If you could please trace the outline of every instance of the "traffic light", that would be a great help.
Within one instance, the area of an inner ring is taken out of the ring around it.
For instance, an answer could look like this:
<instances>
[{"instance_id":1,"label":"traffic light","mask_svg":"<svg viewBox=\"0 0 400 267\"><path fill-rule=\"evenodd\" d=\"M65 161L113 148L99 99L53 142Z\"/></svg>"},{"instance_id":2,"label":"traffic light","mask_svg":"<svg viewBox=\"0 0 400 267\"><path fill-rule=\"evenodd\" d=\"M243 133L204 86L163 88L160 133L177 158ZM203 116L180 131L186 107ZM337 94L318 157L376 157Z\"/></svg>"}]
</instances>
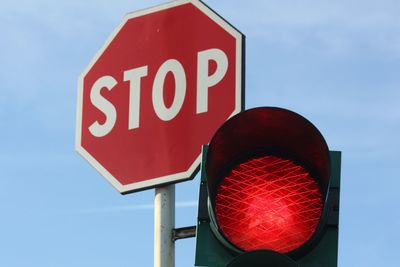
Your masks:
<instances>
[{"instance_id":1,"label":"traffic light","mask_svg":"<svg viewBox=\"0 0 400 267\"><path fill-rule=\"evenodd\" d=\"M296 267L337 267L337 261L340 158L340 152L330 151L323 137L316 127L302 116L286 109L271 107L262 107L245 111L231 118L220 127L211 140L209 146L204 146L203 153L198 219L196 238L196 253L195 266L224 267Z\"/></svg>"}]
</instances>

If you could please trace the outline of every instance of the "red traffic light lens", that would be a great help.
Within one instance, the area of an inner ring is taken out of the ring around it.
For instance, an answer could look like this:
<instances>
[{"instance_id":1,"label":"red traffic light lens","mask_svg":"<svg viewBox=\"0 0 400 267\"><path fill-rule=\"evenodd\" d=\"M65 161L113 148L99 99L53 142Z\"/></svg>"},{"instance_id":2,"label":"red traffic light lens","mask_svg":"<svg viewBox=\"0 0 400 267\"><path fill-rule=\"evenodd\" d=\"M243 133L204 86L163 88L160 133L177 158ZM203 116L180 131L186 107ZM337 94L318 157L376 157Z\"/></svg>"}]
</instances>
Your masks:
<instances>
[{"instance_id":1,"label":"red traffic light lens","mask_svg":"<svg viewBox=\"0 0 400 267\"><path fill-rule=\"evenodd\" d=\"M215 196L215 213L218 224L223 234L232 244L245 251L267 249L282 253L290 252L300 247L312 237L318 225L323 209L323 199L321 191L317 183L306 169L290 160L274 156L268 155L249 159L235 166L226 177L221 180Z\"/></svg>"}]
</instances>

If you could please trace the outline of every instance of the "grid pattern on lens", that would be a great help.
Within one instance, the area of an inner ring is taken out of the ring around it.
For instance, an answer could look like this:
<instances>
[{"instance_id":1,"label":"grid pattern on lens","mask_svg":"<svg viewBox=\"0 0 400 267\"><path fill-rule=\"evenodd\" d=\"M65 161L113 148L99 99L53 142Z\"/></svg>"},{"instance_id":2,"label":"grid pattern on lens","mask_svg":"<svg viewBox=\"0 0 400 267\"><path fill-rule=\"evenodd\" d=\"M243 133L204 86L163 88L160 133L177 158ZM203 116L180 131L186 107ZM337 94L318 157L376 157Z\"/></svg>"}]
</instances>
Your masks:
<instances>
[{"instance_id":1,"label":"grid pattern on lens","mask_svg":"<svg viewBox=\"0 0 400 267\"><path fill-rule=\"evenodd\" d=\"M218 188L215 203L216 218L219 226L224 235L235 245L246 252L260 249L267 249L285 253L295 250L309 240L315 231L321 216L323 205L322 196L318 184L311 176L307 170L291 161L270 155L253 158L235 166L229 174L223 179Z\"/></svg>"}]
</instances>

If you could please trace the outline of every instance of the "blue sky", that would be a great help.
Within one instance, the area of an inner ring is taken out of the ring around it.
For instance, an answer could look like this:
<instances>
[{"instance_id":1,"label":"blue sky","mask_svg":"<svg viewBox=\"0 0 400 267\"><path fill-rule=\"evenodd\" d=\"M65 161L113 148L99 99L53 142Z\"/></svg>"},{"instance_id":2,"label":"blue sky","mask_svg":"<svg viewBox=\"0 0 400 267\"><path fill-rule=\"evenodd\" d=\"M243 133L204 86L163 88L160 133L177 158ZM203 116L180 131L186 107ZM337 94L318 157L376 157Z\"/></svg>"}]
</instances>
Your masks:
<instances>
[{"instance_id":1,"label":"blue sky","mask_svg":"<svg viewBox=\"0 0 400 267\"><path fill-rule=\"evenodd\" d=\"M159 4L163 1L54 1L2 0L1 5L0 26L1 30L0 47L0 212L0 266L15 267L59 267L152 266L153 220L153 190L121 196L84 160L74 150L77 78L126 13ZM296 0L246 1L208 0L208 4L246 35L246 107L265 106L279 106L294 110L311 120L324 135L331 149L343 151L341 195L339 261L339 267L368 266L397 266L400 217L399 201L400 145L400 2L395 0L348 0L326 1ZM177 227L195 225L198 177L193 181L177 185ZM194 238L176 243L176 267L194 266Z\"/></svg>"}]
</instances>

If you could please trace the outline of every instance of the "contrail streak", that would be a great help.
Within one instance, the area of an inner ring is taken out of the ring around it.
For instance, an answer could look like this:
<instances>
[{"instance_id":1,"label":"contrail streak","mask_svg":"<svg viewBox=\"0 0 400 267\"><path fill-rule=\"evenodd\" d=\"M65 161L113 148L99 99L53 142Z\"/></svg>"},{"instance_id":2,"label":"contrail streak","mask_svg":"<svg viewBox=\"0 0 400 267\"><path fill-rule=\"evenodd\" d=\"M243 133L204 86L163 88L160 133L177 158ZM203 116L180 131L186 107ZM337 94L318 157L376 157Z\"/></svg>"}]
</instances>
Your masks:
<instances>
[{"instance_id":1,"label":"contrail streak","mask_svg":"<svg viewBox=\"0 0 400 267\"><path fill-rule=\"evenodd\" d=\"M154 204L137 204L135 205L120 206L108 207L83 209L72 212L75 213L106 213L117 212L141 210L145 211L149 211L154 209ZM180 202L176 202L175 206L177 207L175 208L188 208L197 207L198 204L197 201L182 201Z\"/></svg>"}]
</instances>

